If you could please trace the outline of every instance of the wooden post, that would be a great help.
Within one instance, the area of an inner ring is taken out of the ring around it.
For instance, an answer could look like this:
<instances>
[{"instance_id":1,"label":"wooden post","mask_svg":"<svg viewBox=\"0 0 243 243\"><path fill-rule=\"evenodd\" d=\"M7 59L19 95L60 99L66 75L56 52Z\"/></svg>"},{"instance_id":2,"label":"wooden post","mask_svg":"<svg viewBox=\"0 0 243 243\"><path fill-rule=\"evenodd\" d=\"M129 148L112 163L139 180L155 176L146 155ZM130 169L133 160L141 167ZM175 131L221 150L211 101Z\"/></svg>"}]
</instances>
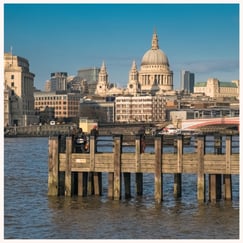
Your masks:
<instances>
[{"instance_id":1,"label":"wooden post","mask_svg":"<svg viewBox=\"0 0 243 243\"><path fill-rule=\"evenodd\" d=\"M222 198L222 175L220 174L216 174L216 200L218 200ZM222 154L222 138L221 136L217 134L215 137L215 154Z\"/></svg>"},{"instance_id":2,"label":"wooden post","mask_svg":"<svg viewBox=\"0 0 243 243\"><path fill-rule=\"evenodd\" d=\"M94 180L94 194L97 195L101 195L102 193L102 176L101 172L94 172L94 176L93 174Z\"/></svg>"},{"instance_id":3,"label":"wooden post","mask_svg":"<svg viewBox=\"0 0 243 243\"><path fill-rule=\"evenodd\" d=\"M88 183L87 194L90 195L94 194L94 186L95 188L94 182L95 182L98 183L98 180L96 180L94 181L94 177L95 163L95 140L94 136L90 136L90 142L89 140L90 146L90 172L88 172ZM96 193L99 193L97 190L96 191ZM98 187L96 184L96 188Z\"/></svg>"},{"instance_id":4,"label":"wooden post","mask_svg":"<svg viewBox=\"0 0 243 243\"><path fill-rule=\"evenodd\" d=\"M66 137L66 161L65 178L65 196L71 196L71 179L72 173L71 175L72 159L72 137Z\"/></svg>"},{"instance_id":5,"label":"wooden post","mask_svg":"<svg viewBox=\"0 0 243 243\"><path fill-rule=\"evenodd\" d=\"M90 136L90 142L89 140L90 146L90 151L89 149L90 153L90 171L94 171L95 167L95 140L94 136Z\"/></svg>"},{"instance_id":6,"label":"wooden post","mask_svg":"<svg viewBox=\"0 0 243 243\"><path fill-rule=\"evenodd\" d=\"M204 166L204 162L205 144L205 138L203 135L199 135L197 141L197 152L198 160L198 164L197 187L197 197L199 202L204 202L205 200L205 183Z\"/></svg>"},{"instance_id":7,"label":"wooden post","mask_svg":"<svg viewBox=\"0 0 243 243\"><path fill-rule=\"evenodd\" d=\"M88 172L78 172L78 196L87 196L87 184L88 176Z\"/></svg>"},{"instance_id":8,"label":"wooden post","mask_svg":"<svg viewBox=\"0 0 243 243\"><path fill-rule=\"evenodd\" d=\"M122 146L121 148L122 142L122 135L115 135L114 138L114 200L119 200L121 197L121 152Z\"/></svg>"},{"instance_id":9,"label":"wooden post","mask_svg":"<svg viewBox=\"0 0 243 243\"><path fill-rule=\"evenodd\" d=\"M108 172L108 196L109 198L113 198L114 196L114 173L112 172Z\"/></svg>"},{"instance_id":10,"label":"wooden post","mask_svg":"<svg viewBox=\"0 0 243 243\"><path fill-rule=\"evenodd\" d=\"M230 158L232 151L232 136L226 136L226 173L228 173L224 175L224 196L226 200L232 200L232 185L231 170L231 166L230 168L231 163Z\"/></svg>"},{"instance_id":11,"label":"wooden post","mask_svg":"<svg viewBox=\"0 0 243 243\"><path fill-rule=\"evenodd\" d=\"M222 178L220 174L209 174L209 201L214 202L216 202L216 200L221 198L221 187L222 185L221 180ZM214 154L221 154L222 152L222 139L219 134L215 134L214 139Z\"/></svg>"},{"instance_id":12,"label":"wooden post","mask_svg":"<svg viewBox=\"0 0 243 243\"><path fill-rule=\"evenodd\" d=\"M209 201L214 203L215 201L216 203L216 174L210 174L209 177Z\"/></svg>"},{"instance_id":13,"label":"wooden post","mask_svg":"<svg viewBox=\"0 0 243 243\"><path fill-rule=\"evenodd\" d=\"M78 196L84 196L84 192L83 187L84 186L83 179L84 179L83 176L83 172L78 172Z\"/></svg>"},{"instance_id":14,"label":"wooden post","mask_svg":"<svg viewBox=\"0 0 243 243\"><path fill-rule=\"evenodd\" d=\"M162 173L162 139L163 141L162 136L156 136L155 139L155 187L154 185L155 191L154 190L155 201L158 203L160 203L163 198L163 193L162 186L163 188L162 181L163 178Z\"/></svg>"},{"instance_id":15,"label":"wooden post","mask_svg":"<svg viewBox=\"0 0 243 243\"><path fill-rule=\"evenodd\" d=\"M58 194L58 182L59 184L58 177L58 172L59 174L58 165L58 138L56 137L51 137L50 139L49 137L49 142L48 163L48 196L57 196Z\"/></svg>"},{"instance_id":16,"label":"wooden post","mask_svg":"<svg viewBox=\"0 0 243 243\"><path fill-rule=\"evenodd\" d=\"M181 197L181 188L182 168L183 160L182 162L183 156L183 139L182 135L178 135L177 140L177 173L174 174L174 195L176 198Z\"/></svg>"},{"instance_id":17,"label":"wooden post","mask_svg":"<svg viewBox=\"0 0 243 243\"><path fill-rule=\"evenodd\" d=\"M87 173L88 175L87 174L88 178L87 180L88 180L87 184L88 182L87 187L87 195L93 195L94 193L94 172L89 172Z\"/></svg>"},{"instance_id":18,"label":"wooden post","mask_svg":"<svg viewBox=\"0 0 243 243\"><path fill-rule=\"evenodd\" d=\"M136 135L135 144L135 150L136 168L136 191L137 195L142 195L143 193L143 174L139 171L141 171L141 135Z\"/></svg>"}]
</instances>

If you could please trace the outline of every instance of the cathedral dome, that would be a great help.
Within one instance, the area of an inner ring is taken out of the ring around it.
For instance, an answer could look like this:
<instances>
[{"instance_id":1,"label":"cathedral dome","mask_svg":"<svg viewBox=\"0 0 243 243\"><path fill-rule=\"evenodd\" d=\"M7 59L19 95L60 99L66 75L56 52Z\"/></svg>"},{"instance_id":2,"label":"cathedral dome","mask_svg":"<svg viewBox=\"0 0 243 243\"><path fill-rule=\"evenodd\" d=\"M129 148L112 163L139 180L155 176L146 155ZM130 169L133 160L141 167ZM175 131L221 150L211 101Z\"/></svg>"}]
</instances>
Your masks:
<instances>
[{"instance_id":1,"label":"cathedral dome","mask_svg":"<svg viewBox=\"0 0 243 243\"><path fill-rule=\"evenodd\" d=\"M164 53L164 52L159 49L156 50L150 49L144 55L141 62L141 65L164 65L169 66L168 58L167 57Z\"/></svg>"},{"instance_id":2,"label":"cathedral dome","mask_svg":"<svg viewBox=\"0 0 243 243\"><path fill-rule=\"evenodd\" d=\"M155 34L154 32L152 40L152 45L151 49L146 52L143 57L141 63L141 65L164 65L169 66L169 62L167 57L164 52L160 49L159 50L158 39L156 32Z\"/></svg>"}]
</instances>

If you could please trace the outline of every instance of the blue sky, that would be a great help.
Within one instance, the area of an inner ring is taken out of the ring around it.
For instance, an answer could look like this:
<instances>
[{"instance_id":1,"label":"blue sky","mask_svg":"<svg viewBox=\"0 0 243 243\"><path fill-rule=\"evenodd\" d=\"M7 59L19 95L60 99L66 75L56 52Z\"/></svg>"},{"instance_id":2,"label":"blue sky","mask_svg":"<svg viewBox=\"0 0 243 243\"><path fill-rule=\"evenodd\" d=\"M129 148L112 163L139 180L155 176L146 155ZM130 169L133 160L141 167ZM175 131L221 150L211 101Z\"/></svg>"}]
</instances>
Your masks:
<instances>
[{"instance_id":1,"label":"blue sky","mask_svg":"<svg viewBox=\"0 0 243 243\"><path fill-rule=\"evenodd\" d=\"M217 78L221 81L230 81L234 79L239 79L239 4L166 4L162 3L152 4L65 4L25 4L4 4L4 52L9 52L12 45L13 54L29 59L30 71L36 74L34 84L37 88L44 90L45 81L50 78L50 72L66 71L70 75L76 75L79 69L90 67L100 67L104 60L106 64L110 82L115 83L120 87L125 87L127 83L132 61L135 60L139 70L141 60L146 51L151 47L152 34L155 28L158 35L160 49L168 56L170 67L174 74L174 89L180 89L180 70L185 69L195 73L195 82L204 81L211 77Z\"/></svg>"}]
</instances>

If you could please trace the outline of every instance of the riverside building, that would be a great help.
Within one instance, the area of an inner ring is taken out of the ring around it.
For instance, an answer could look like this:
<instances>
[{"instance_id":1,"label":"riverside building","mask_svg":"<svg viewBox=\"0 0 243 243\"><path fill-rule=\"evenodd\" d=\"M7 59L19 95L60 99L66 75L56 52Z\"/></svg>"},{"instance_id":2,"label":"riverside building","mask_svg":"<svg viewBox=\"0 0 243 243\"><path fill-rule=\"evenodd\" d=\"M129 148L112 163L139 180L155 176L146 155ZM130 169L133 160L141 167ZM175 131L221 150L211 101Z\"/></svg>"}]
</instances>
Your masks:
<instances>
[{"instance_id":1,"label":"riverside building","mask_svg":"<svg viewBox=\"0 0 243 243\"><path fill-rule=\"evenodd\" d=\"M161 95L151 96L153 95L144 95L146 96L140 95L142 96L120 96L116 97L115 104L115 108L116 114L115 118L116 122L152 122L165 121L166 115L165 108L166 102L163 96Z\"/></svg>"},{"instance_id":2,"label":"riverside building","mask_svg":"<svg viewBox=\"0 0 243 243\"><path fill-rule=\"evenodd\" d=\"M29 62L26 58L15 56L11 53L4 53L4 126L11 125L21 126L25 126L37 122L37 117L35 116L34 103L34 94L33 96L34 88L34 79L35 75L29 70Z\"/></svg>"},{"instance_id":3,"label":"riverside building","mask_svg":"<svg viewBox=\"0 0 243 243\"><path fill-rule=\"evenodd\" d=\"M54 108L54 118L57 119L70 119L78 117L80 112L80 97L81 99L80 93L68 93L64 91L59 91L54 92L36 92L34 93L35 103L35 109L41 111L43 111L47 108L45 107Z\"/></svg>"},{"instance_id":4,"label":"riverside building","mask_svg":"<svg viewBox=\"0 0 243 243\"><path fill-rule=\"evenodd\" d=\"M228 97L237 97L235 98L239 99L239 80L234 80L231 82L222 82L215 78L210 78L205 82L199 82L195 83L194 89L194 93L201 93L205 94L205 95L213 98Z\"/></svg>"}]
</instances>

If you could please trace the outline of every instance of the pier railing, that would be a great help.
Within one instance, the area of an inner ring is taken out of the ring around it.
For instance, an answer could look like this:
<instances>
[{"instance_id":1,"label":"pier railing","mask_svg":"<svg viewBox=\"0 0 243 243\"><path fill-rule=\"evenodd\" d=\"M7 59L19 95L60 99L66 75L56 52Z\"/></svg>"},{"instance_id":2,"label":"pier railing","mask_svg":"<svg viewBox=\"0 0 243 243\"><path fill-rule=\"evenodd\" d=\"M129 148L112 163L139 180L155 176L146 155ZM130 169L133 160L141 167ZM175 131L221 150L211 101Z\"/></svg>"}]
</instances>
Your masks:
<instances>
[{"instance_id":1,"label":"pier railing","mask_svg":"<svg viewBox=\"0 0 243 243\"><path fill-rule=\"evenodd\" d=\"M174 196L181 197L181 178L182 174L197 174L197 197L199 201L205 201L206 195L206 175L209 176L208 184L210 201L219 200L223 194L224 199L228 200L232 200L232 182L231 175L235 174L239 174L239 153L232 153L232 136L228 134L225 138L224 153L222 153L222 137L215 136L214 149L214 153L206 153L205 136L201 135L195 138L195 144L196 148L194 152L185 153L183 140L184 136L180 135L176 138L175 149L175 153L166 153L163 151L164 141L164 136L154 136L154 152L147 153L142 150L142 139L139 135L135 137L135 152L123 152L122 147L122 135L115 135L113 138L113 151L110 153L96 151L96 142L94 137L90 136L90 148L88 153L76 153L74 143L72 137L66 137L64 148L61 148L61 143L59 137L49 137L49 162L48 185L48 195L59 195L63 194L69 196L76 194L81 196L94 194L101 195L102 189L101 173L104 172L108 173L108 196L116 200L120 199L122 194L121 190L122 174L124 175L124 179L125 196L129 198L130 194L131 173L135 173L136 177L136 189L137 195L143 195L143 173L154 173L154 197L157 202L163 201L163 174L174 174Z\"/></svg>"}]
</instances>

